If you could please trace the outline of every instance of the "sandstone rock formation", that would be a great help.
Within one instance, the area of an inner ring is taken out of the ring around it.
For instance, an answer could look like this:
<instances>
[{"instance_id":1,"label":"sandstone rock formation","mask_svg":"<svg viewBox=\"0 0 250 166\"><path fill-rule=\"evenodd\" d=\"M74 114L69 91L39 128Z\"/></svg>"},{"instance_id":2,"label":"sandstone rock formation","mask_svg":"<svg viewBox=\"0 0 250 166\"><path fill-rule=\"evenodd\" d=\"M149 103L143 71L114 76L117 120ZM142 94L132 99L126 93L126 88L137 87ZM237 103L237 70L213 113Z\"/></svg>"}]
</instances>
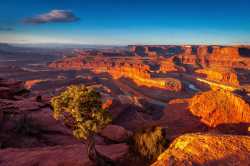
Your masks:
<instances>
[{"instance_id":1,"label":"sandstone rock formation","mask_svg":"<svg viewBox=\"0 0 250 166\"><path fill-rule=\"evenodd\" d=\"M188 110L188 105L186 100L181 100L177 103L173 103L169 104L162 110L156 109L154 110L150 109L148 115L141 109L132 105L120 105L119 109L113 110L112 108L111 111L119 112L119 115L114 119L113 123L117 125L122 126L127 129L131 131L135 132L143 128L149 128L153 126L162 126L166 131L166 136L167 140L172 140L181 135L186 133L195 132L202 132L207 131L207 126L200 122L199 118L193 115Z\"/></svg>"},{"instance_id":2,"label":"sandstone rock formation","mask_svg":"<svg viewBox=\"0 0 250 166\"><path fill-rule=\"evenodd\" d=\"M231 46L199 45L185 45L177 46L171 45L173 46L167 45L134 45L129 47L132 54L144 57L149 57L153 54L157 56L161 56L170 57L177 54L179 59L182 64L189 64L194 65L198 67L234 67L241 68L250 69L250 48L246 46Z\"/></svg>"},{"instance_id":3,"label":"sandstone rock formation","mask_svg":"<svg viewBox=\"0 0 250 166\"><path fill-rule=\"evenodd\" d=\"M196 48L196 52L192 52L190 55L190 51L186 51L178 56L180 60L183 64L188 64L197 65L200 67L220 67L239 68L243 68L248 69L250 68L249 61L250 63L250 59L248 56L244 56L240 50L243 49L239 46L211 46L197 46Z\"/></svg>"},{"instance_id":4,"label":"sandstone rock formation","mask_svg":"<svg viewBox=\"0 0 250 166\"><path fill-rule=\"evenodd\" d=\"M0 98L9 99L13 99L15 95L24 90L24 86L22 82L13 80L5 80L0 78Z\"/></svg>"},{"instance_id":5,"label":"sandstone rock formation","mask_svg":"<svg viewBox=\"0 0 250 166\"><path fill-rule=\"evenodd\" d=\"M191 100L189 108L193 115L200 117L202 122L211 127L215 127L221 124L227 124L246 123L250 123L250 107L248 103L244 101L241 97L233 94L233 93L226 91L207 91L209 92L204 92L193 97Z\"/></svg>"},{"instance_id":6,"label":"sandstone rock formation","mask_svg":"<svg viewBox=\"0 0 250 166\"><path fill-rule=\"evenodd\" d=\"M60 145L68 145L78 143L80 142L74 138L72 133L69 129L62 125L58 122L52 117L52 113L47 102L37 101L33 98L21 98L13 100L7 99L0 99L0 124L1 122L0 131L0 138L1 148L21 148L42 147Z\"/></svg>"},{"instance_id":7,"label":"sandstone rock formation","mask_svg":"<svg viewBox=\"0 0 250 166\"><path fill-rule=\"evenodd\" d=\"M62 165L94 165L88 158L87 149L84 143L78 140L73 136L72 131L53 118L47 99L43 97L15 96L15 99L11 96L7 100L0 97L0 165L7 166L17 166L24 165L22 166L45 165L55 166ZM107 144L101 136L98 136L96 143L96 147L98 152L108 157L117 162L125 158L129 150L128 145L124 143L116 144ZM104 135L118 142L123 142L128 133L126 130L118 126L112 126L116 128L107 129ZM0 80L3 82L10 82L6 80Z\"/></svg>"},{"instance_id":8,"label":"sandstone rock formation","mask_svg":"<svg viewBox=\"0 0 250 166\"><path fill-rule=\"evenodd\" d=\"M208 68L204 69L201 69L194 71L199 74L204 74L208 80L214 81L231 85L235 86L239 86L240 83L239 82L237 74L233 69L219 68Z\"/></svg>"},{"instance_id":9,"label":"sandstone rock formation","mask_svg":"<svg viewBox=\"0 0 250 166\"><path fill-rule=\"evenodd\" d=\"M27 89L31 89L34 85L41 82L45 81L47 80L27 80L29 81L25 81L25 85L24 85Z\"/></svg>"},{"instance_id":10,"label":"sandstone rock formation","mask_svg":"<svg viewBox=\"0 0 250 166\"><path fill-rule=\"evenodd\" d=\"M120 126L114 125L109 125L105 128L104 128L100 134L105 137L111 140L118 142L126 142L124 141L128 140L128 138L132 136L132 133L124 128Z\"/></svg>"},{"instance_id":11,"label":"sandstone rock formation","mask_svg":"<svg viewBox=\"0 0 250 166\"><path fill-rule=\"evenodd\" d=\"M169 59L164 59L160 61L160 67L159 72L167 73L170 72L185 72L186 70L185 68L180 66L176 65L173 58L167 58Z\"/></svg>"},{"instance_id":12,"label":"sandstone rock formation","mask_svg":"<svg viewBox=\"0 0 250 166\"><path fill-rule=\"evenodd\" d=\"M36 165L43 166L57 166L61 165L88 166L93 166L93 164L88 158L86 151L86 146L83 144L74 144L76 145L59 146L40 148L14 149L10 149L0 150L0 162L1 166L32 166ZM99 145L96 147L98 151L115 161L123 160L128 151L128 146L125 144L116 144L114 145Z\"/></svg>"},{"instance_id":13,"label":"sandstone rock formation","mask_svg":"<svg viewBox=\"0 0 250 166\"><path fill-rule=\"evenodd\" d=\"M0 111L0 126L3 120L3 118L4 116L2 111Z\"/></svg>"},{"instance_id":14,"label":"sandstone rock formation","mask_svg":"<svg viewBox=\"0 0 250 166\"><path fill-rule=\"evenodd\" d=\"M156 78L152 77L149 71L148 66L140 64L129 64L131 65L118 66L113 68L109 70L111 75L116 79L123 77L131 79L139 86L144 86L152 88L159 88L166 89L172 91L181 91L182 87L182 85L180 81L176 79L172 78Z\"/></svg>"},{"instance_id":15,"label":"sandstone rock formation","mask_svg":"<svg viewBox=\"0 0 250 166\"><path fill-rule=\"evenodd\" d=\"M9 98L13 97L13 93L9 88L5 87L0 87L0 90L1 98Z\"/></svg>"},{"instance_id":16,"label":"sandstone rock formation","mask_svg":"<svg viewBox=\"0 0 250 166\"><path fill-rule=\"evenodd\" d=\"M182 46L168 45L128 45L129 49L132 53L133 55L140 56L147 56L149 57L153 55L162 56L167 56L180 53L183 51L181 47Z\"/></svg>"},{"instance_id":17,"label":"sandstone rock formation","mask_svg":"<svg viewBox=\"0 0 250 166\"><path fill-rule=\"evenodd\" d=\"M66 58L60 61L54 62L49 65L48 67L63 70L78 70L87 69L91 70L96 73L103 73L108 72L114 79L118 79L122 77L128 78L133 80L137 85L142 86L157 88L166 89L172 91L181 91L182 85L180 81L176 79L172 78L163 79L161 78L154 78L151 73L149 65L145 64L141 58L134 57L126 59L127 58L117 58L98 56L94 57L90 56L78 56ZM176 69L181 70L185 70L181 68L176 66ZM165 70L164 68L161 70Z\"/></svg>"},{"instance_id":18,"label":"sandstone rock formation","mask_svg":"<svg viewBox=\"0 0 250 166\"><path fill-rule=\"evenodd\" d=\"M250 162L250 137L246 136L219 135L203 134L187 134L177 138L170 146L167 150L158 157L158 160L151 166L191 166L195 165L200 166L213 166L217 165L230 166L232 165L237 166L248 166Z\"/></svg>"}]
</instances>

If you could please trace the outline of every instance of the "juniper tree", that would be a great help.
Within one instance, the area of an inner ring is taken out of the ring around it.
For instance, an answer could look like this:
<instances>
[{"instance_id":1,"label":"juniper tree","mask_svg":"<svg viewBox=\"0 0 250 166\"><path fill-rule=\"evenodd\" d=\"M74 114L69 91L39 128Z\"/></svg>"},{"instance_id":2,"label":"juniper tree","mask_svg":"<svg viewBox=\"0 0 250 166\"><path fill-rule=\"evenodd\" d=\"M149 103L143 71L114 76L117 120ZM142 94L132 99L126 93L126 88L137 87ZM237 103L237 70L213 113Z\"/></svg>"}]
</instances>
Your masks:
<instances>
[{"instance_id":1,"label":"juniper tree","mask_svg":"<svg viewBox=\"0 0 250 166\"><path fill-rule=\"evenodd\" d=\"M107 110L102 108L102 102L100 93L99 93L93 89L88 88L83 85L78 86L74 85L70 86L63 92L59 95L52 98L51 103L53 110L53 115L55 119L60 120L67 126L69 126L73 131L74 136L79 139L86 140L88 152L88 155L91 160L97 160L99 154L95 148L94 135L106 126L112 120L111 116Z\"/></svg>"}]
</instances>

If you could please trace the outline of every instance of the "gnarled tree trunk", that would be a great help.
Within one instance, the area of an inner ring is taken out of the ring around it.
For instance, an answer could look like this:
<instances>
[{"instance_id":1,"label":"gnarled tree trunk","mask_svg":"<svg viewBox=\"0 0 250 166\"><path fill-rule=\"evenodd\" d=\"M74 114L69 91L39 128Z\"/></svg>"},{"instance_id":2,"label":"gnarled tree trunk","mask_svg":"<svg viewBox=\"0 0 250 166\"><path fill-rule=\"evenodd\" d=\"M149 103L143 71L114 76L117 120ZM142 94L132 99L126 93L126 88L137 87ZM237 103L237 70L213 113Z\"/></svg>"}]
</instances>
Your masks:
<instances>
[{"instance_id":1,"label":"gnarled tree trunk","mask_svg":"<svg viewBox=\"0 0 250 166\"><path fill-rule=\"evenodd\" d=\"M114 160L113 162L110 158L109 158L103 155L96 150L95 145L94 134L90 134L88 138L87 139L86 143L87 147L87 153L90 160L98 166L115 166Z\"/></svg>"}]
</instances>

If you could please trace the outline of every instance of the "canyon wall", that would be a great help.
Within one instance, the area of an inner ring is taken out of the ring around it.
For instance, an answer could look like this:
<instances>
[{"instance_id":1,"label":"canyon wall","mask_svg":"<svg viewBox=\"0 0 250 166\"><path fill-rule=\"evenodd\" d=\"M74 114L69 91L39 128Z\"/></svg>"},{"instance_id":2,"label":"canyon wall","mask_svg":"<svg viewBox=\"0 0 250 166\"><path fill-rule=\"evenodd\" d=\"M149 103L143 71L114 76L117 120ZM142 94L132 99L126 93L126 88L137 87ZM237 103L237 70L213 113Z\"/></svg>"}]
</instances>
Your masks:
<instances>
[{"instance_id":1,"label":"canyon wall","mask_svg":"<svg viewBox=\"0 0 250 166\"><path fill-rule=\"evenodd\" d=\"M106 72L110 74L114 79L118 79L122 77L131 79L139 86L144 86L152 88L159 88L168 90L173 91L180 91L182 88L181 82L179 80L172 78L156 78L152 77L149 66L145 64L141 59L135 57L131 59L121 58L113 58L100 56L92 57L78 56L74 57L66 58L60 61L54 62L48 65L50 66L48 67L63 70L78 70L87 69L91 70L96 73L102 73Z\"/></svg>"},{"instance_id":2,"label":"canyon wall","mask_svg":"<svg viewBox=\"0 0 250 166\"><path fill-rule=\"evenodd\" d=\"M123 66L119 66L119 65L113 68L111 68L107 71L114 77L112 78L118 79L122 77L131 79L139 86L144 86L152 88L160 88L172 91L180 91L182 87L181 83L179 80L171 78L153 78L150 73L149 71L149 67L147 65L139 64L126 64Z\"/></svg>"},{"instance_id":3,"label":"canyon wall","mask_svg":"<svg viewBox=\"0 0 250 166\"><path fill-rule=\"evenodd\" d=\"M230 46L225 46L227 47L219 46L198 46L196 50L196 51L191 54L186 52L179 55L178 56L178 57L183 64L188 64L200 66L205 67L214 67L233 68L237 68L250 69L250 55L249 57L245 56L247 55L247 49L250 53L250 48L245 48L245 52L239 51L244 47Z\"/></svg>"},{"instance_id":4,"label":"canyon wall","mask_svg":"<svg viewBox=\"0 0 250 166\"><path fill-rule=\"evenodd\" d=\"M175 73L186 72L194 74L195 69L205 69L197 73L204 74L208 80L222 82L230 85L239 86L238 72L240 68L244 70L241 75L248 81L248 78L244 76L247 74L250 69L250 46L229 46L187 45L183 45L179 46L175 45L133 45L128 47L129 54L122 51L116 50L107 52L97 51L81 51L76 52L74 57L67 57L60 61L49 64L49 67L64 70L78 70L87 69L99 73L106 72L113 76L115 79L123 77L131 79L139 86L143 86L160 88L177 91L181 90L181 83L176 80L175 81L162 78L154 78L156 77L173 72ZM237 70L237 72L229 72L233 69Z\"/></svg>"},{"instance_id":5,"label":"canyon wall","mask_svg":"<svg viewBox=\"0 0 250 166\"><path fill-rule=\"evenodd\" d=\"M201 69L194 71L199 74L205 75L206 79L213 81L215 81L226 84L235 86L239 86L239 82L237 74L234 70L226 69L217 69L207 68L205 69Z\"/></svg>"},{"instance_id":6,"label":"canyon wall","mask_svg":"<svg viewBox=\"0 0 250 166\"><path fill-rule=\"evenodd\" d=\"M183 67L175 64L174 59L175 58L165 58L163 59L162 59L159 61L160 69L157 71L162 73L175 72L184 72L187 70Z\"/></svg>"},{"instance_id":7,"label":"canyon wall","mask_svg":"<svg viewBox=\"0 0 250 166\"><path fill-rule=\"evenodd\" d=\"M179 46L175 45L168 45L164 46L160 45L151 45L153 46L147 45L132 45L134 46L129 46L129 50L134 54L132 55L137 55L146 57L150 57L150 55L155 54L159 56L170 57L174 55L178 57L181 63L186 64L196 65L202 67L218 67L218 66L238 68L250 69L250 46L220 46L210 45L212 46L206 45L183 45Z\"/></svg>"}]
</instances>

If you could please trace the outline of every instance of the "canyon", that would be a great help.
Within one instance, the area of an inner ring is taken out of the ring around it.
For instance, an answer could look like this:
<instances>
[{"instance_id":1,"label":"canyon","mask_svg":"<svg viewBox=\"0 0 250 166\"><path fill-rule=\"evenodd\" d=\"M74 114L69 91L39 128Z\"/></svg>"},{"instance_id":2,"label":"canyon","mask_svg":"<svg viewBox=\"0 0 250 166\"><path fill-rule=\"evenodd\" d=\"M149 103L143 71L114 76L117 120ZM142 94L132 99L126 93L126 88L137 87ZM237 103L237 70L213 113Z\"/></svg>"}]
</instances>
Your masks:
<instances>
[{"instance_id":1,"label":"canyon","mask_svg":"<svg viewBox=\"0 0 250 166\"><path fill-rule=\"evenodd\" d=\"M189 46L191 45L177 46L128 46L129 53L123 53L117 54L97 52L76 52L73 57L67 57L62 60L49 64L50 68L66 70L79 70L88 69L94 72L101 73L107 72L115 79L123 77L133 80L137 85L151 87L166 89L174 91L180 91L183 87L182 81L180 81L181 74L189 74L195 77L217 82L224 84L238 87L249 82L248 75L250 68L249 63L250 65L250 48L247 46Z\"/></svg>"},{"instance_id":2,"label":"canyon","mask_svg":"<svg viewBox=\"0 0 250 166\"><path fill-rule=\"evenodd\" d=\"M200 65L204 67L222 66L225 67L244 68L249 69L250 46L241 46L222 46L210 45L212 46L206 45L187 45L177 46L173 45L167 46L162 45L162 46L153 45L153 46L148 45L143 46L139 46L133 45L135 46L130 46L130 50L136 55L151 57L155 55L166 57L172 56L176 55L181 63L185 64Z\"/></svg>"},{"instance_id":3,"label":"canyon","mask_svg":"<svg viewBox=\"0 0 250 166\"><path fill-rule=\"evenodd\" d=\"M80 70L85 69L89 69L96 73L100 73L105 72L109 73L114 79L118 79L122 77L128 78L133 80L137 85L142 86L161 88L170 90L175 91L180 91L181 89L181 82L173 78L167 78L163 79L159 78L153 78L150 71L150 67L142 62L142 59L138 58L134 59L135 58L122 58L121 56L121 59L117 58L101 57L102 56L97 57L90 57L92 58L89 62L85 59L91 58L89 57L85 57L79 56L75 58L67 58L65 59L61 62L56 62L49 65L49 67L57 69L57 68L66 70L71 69Z\"/></svg>"},{"instance_id":4,"label":"canyon","mask_svg":"<svg viewBox=\"0 0 250 166\"><path fill-rule=\"evenodd\" d=\"M53 166L64 165L95 165L88 158L87 153L86 142L75 138L69 128L53 118L52 113L51 98L61 93L70 85L84 85L99 92L102 98L102 108L108 110L112 116L112 122L95 137L97 151L103 155L110 158L118 165L152 165L156 166L167 165L232 165L247 166L250 160L249 150L250 146L249 139L250 113L250 46L239 45L235 46L195 45L131 45L117 48L89 49L78 48L62 50L44 50L40 53L46 58L49 51L53 56L43 61L39 58L33 57L32 61L12 61L15 53L15 47L8 47L11 57L5 56L5 62L0 64L0 165L15 166L49 165ZM164 151L153 161L146 161L133 151L133 146L130 142L134 134L143 129L147 129L153 126L158 126L162 127L167 144ZM18 48L15 56L19 57L20 53L27 57L40 51L31 48L26 55L24 50ZM17 126L27 126L30 134L26 135L19 131ZM0 58L4 57L2 52Z\"/></svg>"}]
</instances>

